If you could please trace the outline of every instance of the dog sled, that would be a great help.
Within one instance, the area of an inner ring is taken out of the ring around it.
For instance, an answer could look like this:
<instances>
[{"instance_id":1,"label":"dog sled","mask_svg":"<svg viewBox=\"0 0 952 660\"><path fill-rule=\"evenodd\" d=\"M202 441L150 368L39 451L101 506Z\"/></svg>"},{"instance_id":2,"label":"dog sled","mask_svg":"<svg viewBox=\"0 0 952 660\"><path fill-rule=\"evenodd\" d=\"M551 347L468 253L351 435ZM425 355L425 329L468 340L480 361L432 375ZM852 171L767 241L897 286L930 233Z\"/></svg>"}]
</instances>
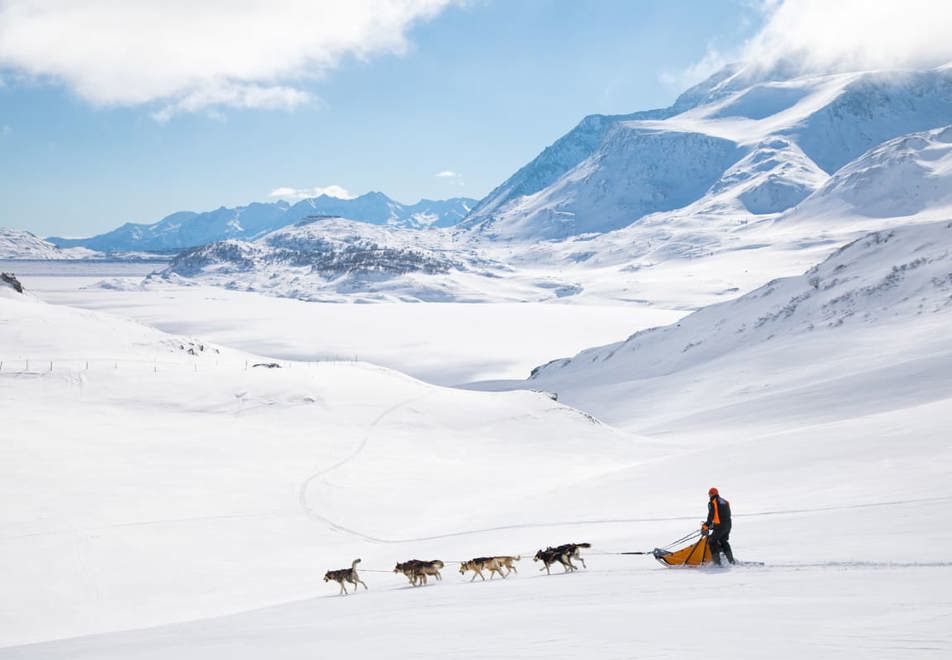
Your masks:
<instances>
[{"instance_id":1,"label":"dog sled","mask_svg":"<svg viewBox=\"0 0 952 660\"><path fill-rule=\"evenodd\" d=\"M652 556L663 565L669 567L698 567L714 563L710 548L708 535L701 535L697 541L674 551L662 548L656 548L651 551Z\"/></svg>"},{"instance_id":2,"label":"dog sled","mask_svg":"<svg viewBox=\"0 0 952 660\"><path fill-rule=\"evenodd\" d=\"M642 552L626 552L620 554L637 555L651 555L663 566L671 568L697 568L715 566L709 542L709 537L698 530L672 542L662 548L656 548L650 551ZM764 566L763 562L736 561L734 566ZM674 549L684 543L688 545Z\"/></svg>"}]
</instances>

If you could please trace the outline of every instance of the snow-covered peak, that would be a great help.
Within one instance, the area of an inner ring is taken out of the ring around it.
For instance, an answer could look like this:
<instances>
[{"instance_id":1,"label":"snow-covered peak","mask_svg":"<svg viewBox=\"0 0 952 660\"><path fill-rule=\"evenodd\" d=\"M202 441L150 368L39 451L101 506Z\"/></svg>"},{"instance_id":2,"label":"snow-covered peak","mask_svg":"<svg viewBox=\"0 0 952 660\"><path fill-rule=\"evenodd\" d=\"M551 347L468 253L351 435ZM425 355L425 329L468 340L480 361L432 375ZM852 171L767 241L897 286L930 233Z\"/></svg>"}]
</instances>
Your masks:
<instances>
[{"instance_id":1,"label":"snow-covered peak","mask_svg":"<svg viewBox=\"0 0 952 660\"><path fill-rule=\"evenodd\" d=\"M945 68L917 71L878 71L802 75L783 68L766 72L730 67L691 91L667 109L614 117L590 116L488 195L459 226L473 237L521 241L558 238L622 228L649 214L691 207L713 208L724 201L706 197L719 195L745 177L758 179L743 191L743 205L752 215L781 212L805 198L829 175L876 145L905 134L945 126L952 115L952 70ZM762 158L777 166L761 170L756 160ZM782 140L784 146L765 156L766 149Z\"/></svg>"}]
</instances>

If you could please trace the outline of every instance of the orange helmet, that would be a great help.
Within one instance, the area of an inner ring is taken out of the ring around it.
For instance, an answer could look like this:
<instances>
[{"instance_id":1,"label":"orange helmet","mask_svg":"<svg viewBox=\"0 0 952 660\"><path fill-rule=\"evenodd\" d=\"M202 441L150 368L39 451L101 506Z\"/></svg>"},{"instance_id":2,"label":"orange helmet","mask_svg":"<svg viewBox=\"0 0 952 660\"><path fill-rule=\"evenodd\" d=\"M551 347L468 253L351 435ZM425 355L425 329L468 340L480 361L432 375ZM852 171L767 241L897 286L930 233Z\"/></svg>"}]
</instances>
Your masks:
<instances>
[{"instance_id":1,"label":"orange helmet","mask_svg":"<svg viewBox=\"0 0 952 660\"><path fill-rule=\"evenodd\" d=\"M709 496L713 497L718 495L718 489L715 487L711 487L708 492Z\"/></svg>"}]
</instances>

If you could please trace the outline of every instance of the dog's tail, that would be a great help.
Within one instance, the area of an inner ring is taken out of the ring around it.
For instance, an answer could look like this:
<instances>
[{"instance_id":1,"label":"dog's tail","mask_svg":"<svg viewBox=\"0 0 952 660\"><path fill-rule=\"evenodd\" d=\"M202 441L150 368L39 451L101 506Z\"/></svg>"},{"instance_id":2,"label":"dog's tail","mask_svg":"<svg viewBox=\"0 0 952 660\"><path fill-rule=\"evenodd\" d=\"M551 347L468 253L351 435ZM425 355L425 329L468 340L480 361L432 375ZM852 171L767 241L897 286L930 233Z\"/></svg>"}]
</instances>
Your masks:
<instances>
[{"instance_id":1,"label":"dog's tail","mask_svg":"<svg viewBox=\"0 0 952 660\"><path fill-rule=\"evenodd\" d=\"M576 545L581 548L591 548L591 544L589 543L577 543Z\"/></svg>"},{"instance_id":2,"label":"dog's tail","mask_svg":"<svg viewBox=\"0 0 952 660\"><path fill-rule=\"evenodd\" d=\"M362 561L361 560L360 558L356 559L352 562L352 570L356 569L357 565L358 564Z\"/></svg>"}]
</instances>

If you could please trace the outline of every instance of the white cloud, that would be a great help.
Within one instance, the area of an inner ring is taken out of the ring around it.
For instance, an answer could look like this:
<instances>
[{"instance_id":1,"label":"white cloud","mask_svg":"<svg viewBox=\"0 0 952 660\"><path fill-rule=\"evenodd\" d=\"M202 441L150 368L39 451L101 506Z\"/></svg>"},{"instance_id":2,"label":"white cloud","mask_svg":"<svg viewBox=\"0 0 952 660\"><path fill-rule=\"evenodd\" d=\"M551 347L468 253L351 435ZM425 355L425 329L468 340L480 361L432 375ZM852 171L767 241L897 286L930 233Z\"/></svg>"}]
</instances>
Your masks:
<instances>
[{"instance_id":1,"label":"white cloud","mask_svg":"<svg viewBox=\"0 0 952 660\"><path fill-rule=\"evenodd\" d=\"M847 70L935 66L952 60L952 3L933 0L809 0L785 0L768 4L768 20L745 48L745 60L767 66L786 60L812 70Z\"/></svg>"},{"instance_id":2,"label":"white cloud","mask_svg":"<svg viewBox=\"0 0 952 660\"><path fill-rule=\"evenodd\" d=\"M680 72L660 74L662 82L683 89L709 76L726 63L733 61L746 62L755 67L766 68L781 64L807 71L840 71L897 68L932 67L952 61L952 3L933 0L763 0L748 5L761 17L761 26L754 36L734 49L725 51L711 48L700 61Z\"/></svg>"},{"instance_id":3,"label":"white cloud","mask_svg":"<svg viewBox=\"0 0 952 660\"><path fill-rule=\"evenodd\" d=\"M458 173L451 170L444 170L439 172L434 176L444 178L456 178L460 176Z\"/></svg>"},{"instance_id":4,"label":"white cloud","mask_svg":"<svg viewBox=\"0 0 952 660\"><path fill-rule=\"evenodd\" d=\"M289 201L298 201L304 199L325 195L342 199L352 199L357 196L351 193L341 186L333 184L328 186L317 186L310 188L279 187L271 192L269 196L273 198L283 199Z\"/></svg>"},{"instance_id":5,"label":"white cloud","mask_svg":"<svg viewBox=\"0 0 952 660\"><path fill-rule=\"evenodd\" d=\"M0 0L0 69L64 85L84 99L98 105L157 104L156 119L165 120L180 112L191 112L218 107L294 108L314 98L299 85L335 69L346 56L364 59L379 53L401 53L407 48L406 33L414 22L434 17L453 0L160 0L21 0L14 2Z\"/></svg>"},{"instance_id":6,"label":"white cloud","mask_svg":"<svg viewBox=\"0 0 952 660\"><path fill-rule=\"evenodd\" d=\"M263 86L255 84L246 85L238 84L227 84L214 86L192 92L152 113L152 117L160 122L166 122L176 114L183 112L194 112L209 108L224 106L240 108L277 109L291 110L315 99L307 92L285 86Z\"/></svg>"}]
</instances>

